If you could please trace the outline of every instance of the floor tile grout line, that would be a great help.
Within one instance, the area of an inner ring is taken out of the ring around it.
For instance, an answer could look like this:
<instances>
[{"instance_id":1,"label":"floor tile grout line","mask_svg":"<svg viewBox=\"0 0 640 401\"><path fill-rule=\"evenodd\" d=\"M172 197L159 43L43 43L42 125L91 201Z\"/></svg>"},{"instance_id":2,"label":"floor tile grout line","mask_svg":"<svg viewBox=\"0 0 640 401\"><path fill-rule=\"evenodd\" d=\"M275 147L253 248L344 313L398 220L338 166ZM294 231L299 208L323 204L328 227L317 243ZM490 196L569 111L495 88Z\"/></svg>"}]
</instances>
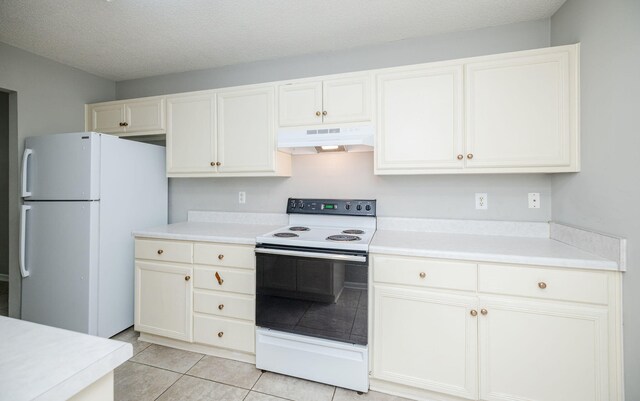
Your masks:
<instances>
[{"instance_id":1,"label":"floor tile grout line","mask_svg":"<svg viewBox=\"0 0 640 401\"><path fill-rule=\"evenodd\" d=\"M211 382L228 386L233 387L238 389L252 391L252 389L250 389L236 385L231 384L219 381L218 381L203 377L194 375L195 374L189 374L188 372L183 375L185 375L193 378L205 380Z\"/></svg>"},{"instance_id":2,"label":"floor tile grout line","mask_svg":"<svg viewBox=\"0 0 640 401\"><path fill-rule=\"evenodd\" d=\"M181 372L165 368L141 362L136 361L128 360L128 362L134 363L142 365L149 367L155 368L166 371L182 375L185 375L186 373Z\"/></svg>"},{"instance_id":3,"label":"floor tile grout line","mask_svg":"<svg viewBox=\"0 0 640 401\"><path fill-rule=\"evenodd\" d=\"M254 392L259 394L266 395L272 397L278 398L283 400L292 401L296 401L296 400L289 398L284 397L277 395L267 393L262 391L254 390L250 390L250 392Z\"/></svg>"},{"instance_id":4,"label":"floor tile grout line","mask_svg":"<svg viewBox=\"0 0 640 401\"><path fill-rule=\"evenodd\" d=\"M159 399L165 393L183 377L184 377L184 374L183 374L179 377L169 386L159 395L153 400L155 401Z\"/></svg>"},{"instance_id":5,"label":"floor tile grout line","mask_svg":"<svg viewBox=\"0 0 640 401\"><path fill-rule=\"evenodd\" d=\"M335 396L337 391L337 386L334 386L334 390L332 394L331 401L334 401L335 400Z\"/></svg>"}]
</instances>

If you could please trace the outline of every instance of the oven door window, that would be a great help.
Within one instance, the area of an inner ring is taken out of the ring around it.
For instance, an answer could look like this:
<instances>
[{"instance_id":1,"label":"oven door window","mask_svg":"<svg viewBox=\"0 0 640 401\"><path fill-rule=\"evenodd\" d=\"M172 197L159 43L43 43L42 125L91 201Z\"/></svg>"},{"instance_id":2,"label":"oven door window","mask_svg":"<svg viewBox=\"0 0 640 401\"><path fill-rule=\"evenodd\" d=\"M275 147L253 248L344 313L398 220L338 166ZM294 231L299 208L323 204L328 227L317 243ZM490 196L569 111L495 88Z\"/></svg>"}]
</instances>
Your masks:
<instances>
[{"instance_id":1,"label":"oven door window","mask_svg":"<svg viewBox=\"0 0 640 401\"><path fill-rule=\"evenodd\" d=\"M364 345L367 345L368 267L367 263L266 254L257 253L256 270L256 326L305 335Z\"/></svg>"}]
</instances>

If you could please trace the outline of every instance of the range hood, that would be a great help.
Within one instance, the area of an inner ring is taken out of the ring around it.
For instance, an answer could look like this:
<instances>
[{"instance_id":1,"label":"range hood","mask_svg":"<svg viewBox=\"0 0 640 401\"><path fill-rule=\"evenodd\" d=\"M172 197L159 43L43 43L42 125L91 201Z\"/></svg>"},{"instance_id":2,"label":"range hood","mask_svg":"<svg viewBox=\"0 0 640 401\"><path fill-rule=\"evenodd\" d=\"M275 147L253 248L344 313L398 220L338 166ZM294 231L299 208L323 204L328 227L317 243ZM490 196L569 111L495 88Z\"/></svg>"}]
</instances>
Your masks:
<instances>
[{"instance_id":1,"label":"range hood","mask_svg":"<svg viewBox=\"0 0 640 401\"><path fill-rule=\"evenodd\" d=\"M368 152L373 151L374 141L374 127L370 124L364 125L337 126L331 127L324 126L318 127L302 127L282 128L278 130L278 150L288 153L295 154L312 154L324 152L338 151L359 152Z\"/></svg>"}]
</instances>

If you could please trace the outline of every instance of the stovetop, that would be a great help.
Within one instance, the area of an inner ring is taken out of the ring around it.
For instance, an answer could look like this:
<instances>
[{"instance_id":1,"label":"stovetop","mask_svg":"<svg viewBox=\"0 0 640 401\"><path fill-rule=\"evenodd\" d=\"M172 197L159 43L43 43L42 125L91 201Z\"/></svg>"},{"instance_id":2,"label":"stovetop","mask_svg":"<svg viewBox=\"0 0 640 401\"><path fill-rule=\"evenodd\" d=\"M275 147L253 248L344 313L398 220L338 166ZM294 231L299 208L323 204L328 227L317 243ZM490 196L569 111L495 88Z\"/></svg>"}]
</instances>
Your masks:
<instances>
[{"instance_id":1,"label":"stovetop","mask_svg":"<svg viewBox=\"0 0 640 401\"><path fill-rule=\"evenodd\" d=\"M375 200L296 199L288 199L287 210L289 214L289 225L256 237L257 244L266 244L287 246L343 250L368 251L368 246L375 232L376 225L375 210Z\"/></svg>"}]
</instances>

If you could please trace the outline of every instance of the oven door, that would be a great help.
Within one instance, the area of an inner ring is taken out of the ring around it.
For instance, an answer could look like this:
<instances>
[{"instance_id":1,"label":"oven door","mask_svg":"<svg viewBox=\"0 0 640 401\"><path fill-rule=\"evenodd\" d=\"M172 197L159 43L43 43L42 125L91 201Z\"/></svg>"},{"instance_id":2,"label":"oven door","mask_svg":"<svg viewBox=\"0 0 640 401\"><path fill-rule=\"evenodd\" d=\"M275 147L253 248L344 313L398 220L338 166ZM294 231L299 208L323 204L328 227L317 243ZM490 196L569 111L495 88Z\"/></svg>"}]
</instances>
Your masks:
<instances>
[{"instance_id":1,"label":"oven door","mask_svg":"<svg viewBox=\"0 0 640 401\"><path fill-rule=\"evenodd\" d=\"M355 252L267 245L259 244L256 248L256 326L298 334L356 344L367 345L368 285L368 258L366 252Z\"/></svg>"}]
</instances>

